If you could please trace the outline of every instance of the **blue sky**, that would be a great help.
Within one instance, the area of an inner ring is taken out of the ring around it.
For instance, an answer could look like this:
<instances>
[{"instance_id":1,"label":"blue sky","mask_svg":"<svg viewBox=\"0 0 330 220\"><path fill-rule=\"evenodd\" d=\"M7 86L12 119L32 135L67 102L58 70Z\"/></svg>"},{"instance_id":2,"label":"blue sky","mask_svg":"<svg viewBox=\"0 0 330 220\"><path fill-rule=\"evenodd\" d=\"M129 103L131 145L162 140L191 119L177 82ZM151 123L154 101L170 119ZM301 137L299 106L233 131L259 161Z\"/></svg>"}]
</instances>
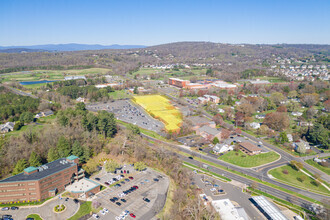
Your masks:
<instances>
[{"instance_id":1,"label":"blue sky","mask_svg":"<svg viewBox=\"0 0 330 220\"><path fill-rule=\"evenodd\" d=\"M258 1L240 0L207 0L201 1L185 0L81 0L0 0L0 46L70 43L99 44L107 45L114 44L128 44L151 45L182 41L207 41L225 43L301 43L330 44L330 0L262 0Z\"/></svg>"}]
</instances>

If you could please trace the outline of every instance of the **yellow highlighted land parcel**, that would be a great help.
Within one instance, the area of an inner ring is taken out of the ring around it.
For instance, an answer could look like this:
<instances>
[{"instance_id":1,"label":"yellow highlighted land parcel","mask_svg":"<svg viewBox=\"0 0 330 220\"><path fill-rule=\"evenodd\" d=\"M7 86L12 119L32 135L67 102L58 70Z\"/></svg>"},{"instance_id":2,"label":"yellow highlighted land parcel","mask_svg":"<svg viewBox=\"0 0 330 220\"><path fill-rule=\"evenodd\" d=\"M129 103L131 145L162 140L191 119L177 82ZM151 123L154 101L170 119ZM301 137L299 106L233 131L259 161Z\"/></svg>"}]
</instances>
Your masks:
<instances>
[{"instance_id":1,"label":"yellow highlighted land parcel","mask_svg":"<svg viewBox=\"0 0 330 220\"><path fill-rule=\"evenodd\" d=\"M144 96L135 96L133 99L136 103L143 107L149 114L157 119L161 120L165 125L166 130L171 131L179 131L181 123L182 123L182 116L181 112L172 105L168 99L160 95L146 95Z\"/></svg>"}]
</instances>

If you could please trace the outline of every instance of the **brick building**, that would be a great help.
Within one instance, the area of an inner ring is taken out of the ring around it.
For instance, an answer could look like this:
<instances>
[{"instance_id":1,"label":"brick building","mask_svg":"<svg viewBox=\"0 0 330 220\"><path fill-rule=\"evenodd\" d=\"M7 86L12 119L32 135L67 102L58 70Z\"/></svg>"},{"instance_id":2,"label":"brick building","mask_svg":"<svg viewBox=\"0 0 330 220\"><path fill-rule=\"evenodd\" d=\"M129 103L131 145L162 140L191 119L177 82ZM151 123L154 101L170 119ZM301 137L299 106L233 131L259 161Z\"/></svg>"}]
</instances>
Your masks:
<instances>
[{"instance_id":1,"label":"brick building","mask_svg":"<svg viewBox=\"0 0 330 220\"><path fill-rule=\"evenodd\" d=\"M172 85L180 88L184 88L191 82L188 80L184 80L176 78L169 78L169 85Z\"/></svg>"},{"instance_id":2,"label":"brick building","mask_svg":"<svg viewBox=\"0 0 330 220\"><path fill-rule=\"evenodd\" d=\"M253 155L260 154L262 150L262 149L253 144L249 142L241 142L243 143L239 143L239 149L245 153L249 155Z\"/></svg>"},{"instance_id":3,"label":"brick building","mask_svg":"<svg viewBox=\"0 0 330 220\"><path fill-rule=\"evenodd\" d=\"M65 187L71 184L76 180L80 179L84 177L84 170L78 168L79 158L73 155L66 158L62 158L49 163L43 165L39 167L28 167L21 173L2 180L0 182L0 203L23 201L36 201L43 200L50 197L55 196L56 194L65 190Z\"/></svg>"}]
</instances>

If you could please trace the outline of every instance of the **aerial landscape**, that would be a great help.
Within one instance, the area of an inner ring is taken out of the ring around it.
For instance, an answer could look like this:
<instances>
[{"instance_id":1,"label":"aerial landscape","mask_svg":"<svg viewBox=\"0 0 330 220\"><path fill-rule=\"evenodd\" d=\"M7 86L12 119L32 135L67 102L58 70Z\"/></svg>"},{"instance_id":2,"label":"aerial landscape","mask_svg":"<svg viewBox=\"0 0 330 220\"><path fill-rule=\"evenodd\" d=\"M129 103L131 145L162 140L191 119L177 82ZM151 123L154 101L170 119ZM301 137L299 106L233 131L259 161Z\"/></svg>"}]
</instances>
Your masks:
<instances>
[{"instance_id":1,"label":"aerial landscape","mask_svg":"<svg viewBox=\"0 0 330 220\"><path fill-rule=\"evenodd\" d=\"M329 82L330 58L330 2L320 0L314 1L209 1L104 1L64 1L13 0L0 2L0 139L0 220L85 220L89 219L194 220L326 220L330 219L330 86Z\"/></svg>"}]
</instances>

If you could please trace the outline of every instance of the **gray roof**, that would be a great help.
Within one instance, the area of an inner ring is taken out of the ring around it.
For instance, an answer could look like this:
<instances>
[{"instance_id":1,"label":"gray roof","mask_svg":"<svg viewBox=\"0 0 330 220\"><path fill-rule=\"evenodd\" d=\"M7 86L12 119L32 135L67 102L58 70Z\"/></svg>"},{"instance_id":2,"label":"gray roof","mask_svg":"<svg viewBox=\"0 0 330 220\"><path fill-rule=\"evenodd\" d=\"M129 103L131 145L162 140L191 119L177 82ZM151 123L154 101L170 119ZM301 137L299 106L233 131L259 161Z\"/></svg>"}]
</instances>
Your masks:
<instances>
[{"instance_id":1,"label":"gray roof","mask_svg":"<svg viewBox=\"0 0 330 220\"><path fill-rule=\"evenodd\" d=\"M263 196L254 196L252 198L260 209L262 209L262 210L267 217L268 219L277 220L288 220L280 211L278 208L271 203Z\"/></svg>"},{"instance_id":2,"label":"gray roof","mask_svg":"<svg viewBox=\"0 0 330 220\"><path fill-rule=\"evenodd\" d=\"M23 181L33 181L41 179L58 172L74 166L77 166L77 164L72 162L63 162L61 161L66 161L66 158L62 158L46 164L45 164L38 168L40 170L36 172L29 175L28 175L23 172L14 176L1 180L0 183L10 182Z\"/></svg>"},{"instance_id":3,"label":"gray roof","mask_svg":"<svg viewBox=\"0 0 330 220\"><path fill-rule=\"evenodd\" d=\"M191 121L193 124L193 125L202 124L212 123L213 122L205 117L201 116L191 116L186 118Z\"/></svg>"},{"instance_id":4,"label":"gray roof","mask_svg":"<svg viewBox=\"0 0 330 220\"><path fill-rule=\"evenodd\" d=\"M219 130L212 128L206 125L204 126L200 128L199 127L199 131L203 131L214 136L218 135L220 132Z\"/></svg>"}]
</instances>

